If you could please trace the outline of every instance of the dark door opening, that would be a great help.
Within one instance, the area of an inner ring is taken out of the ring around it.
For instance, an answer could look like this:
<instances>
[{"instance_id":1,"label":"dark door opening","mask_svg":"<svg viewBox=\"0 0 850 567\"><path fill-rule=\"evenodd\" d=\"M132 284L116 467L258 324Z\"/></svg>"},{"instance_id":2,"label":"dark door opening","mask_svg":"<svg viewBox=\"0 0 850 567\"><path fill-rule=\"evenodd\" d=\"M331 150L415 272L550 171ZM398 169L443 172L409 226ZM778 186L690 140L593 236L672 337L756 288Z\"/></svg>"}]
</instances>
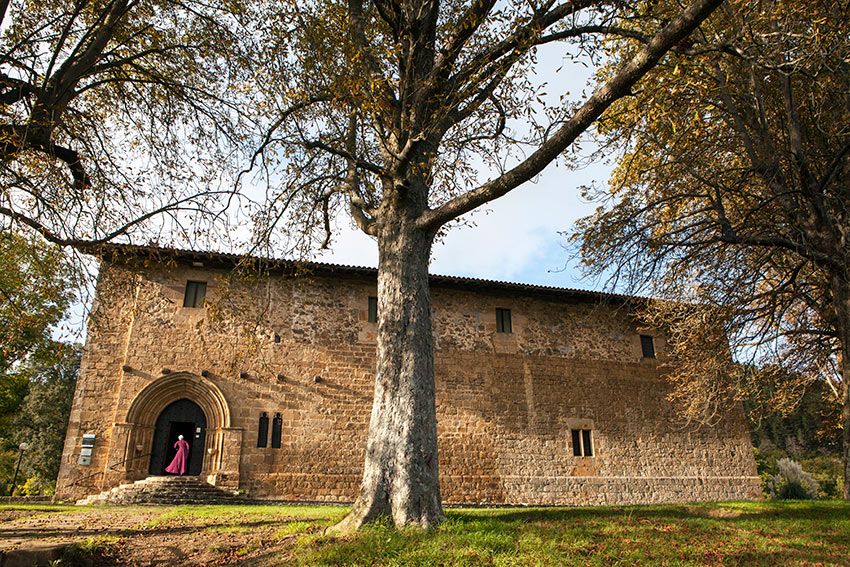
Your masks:
<instances>
[{"instance_id":1,"label":"dark door opening","mask_svg":"<svg viewBox=\"0 0 850 567\"><path fill-rule=\"evenodd\" d=\"M165 475L165 469L175 456L176 452L174 446L180 434L190 445L187 474L196 476L200 474L203 462L205 438L206 419L202 409L195 403L187 399L181 399L167 406L161 413L156 422L151 453L149 472L154 475Z\"/></svg>"}]
</instances>

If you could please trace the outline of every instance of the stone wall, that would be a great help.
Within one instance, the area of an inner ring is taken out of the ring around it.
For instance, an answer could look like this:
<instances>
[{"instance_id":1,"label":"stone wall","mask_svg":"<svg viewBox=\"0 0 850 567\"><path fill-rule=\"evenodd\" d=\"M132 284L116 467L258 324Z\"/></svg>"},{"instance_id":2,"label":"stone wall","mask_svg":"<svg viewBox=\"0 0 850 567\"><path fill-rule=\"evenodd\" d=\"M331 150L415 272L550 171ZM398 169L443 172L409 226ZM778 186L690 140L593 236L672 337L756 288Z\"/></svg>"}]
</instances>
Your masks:
<instances>
[{"instance_id":1,"label":"stone wall","mask_svg":"<svg viewBox=\"0 0 850 567\"><path fill-rule=\"evenodd\" d=\"M134 267L104 263L59 477L59 496L79 497L147 473L143 426L129 411L139 392L179 373L213 385L227 402L230 417L220 440L209 439L204 472L216 483L243 488L255 497L307 501L350 501L357 495L373 386L376 325L367 321L368 297L376 295L375 277L368 274L241 276L229 271L176 263ZM759 497L759 485L742 412L733 412L714 428L691 429L679 423L666 397L668 387L657 364L664 362L664 340L656 336L657 359L642 359L639 335L653 331L636 327L623 303L590 302L582 294L520 292L495 285L457 285L447 282L432 284L435 329L438 425L442 495L447 502L556 504L652 502ZM256 447L260 412L282 417L282 447ZM182 308L186 280L208 281L206 308ZM595 456L573 457L570 428L593 430ZM82 432L98 434L92 466L77 465ZM511 308L514 333L496 333L495 308Z\"/></svg>"}]
</instances>

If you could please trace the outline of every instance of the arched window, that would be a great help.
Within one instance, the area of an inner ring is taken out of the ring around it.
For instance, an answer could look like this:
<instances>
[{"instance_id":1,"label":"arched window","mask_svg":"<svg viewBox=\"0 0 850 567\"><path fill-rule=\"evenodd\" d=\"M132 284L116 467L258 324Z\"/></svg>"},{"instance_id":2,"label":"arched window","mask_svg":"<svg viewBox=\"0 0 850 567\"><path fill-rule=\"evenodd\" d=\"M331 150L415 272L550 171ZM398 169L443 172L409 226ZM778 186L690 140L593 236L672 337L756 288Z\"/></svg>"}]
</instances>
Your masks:
<instances>
[{"instance_id":1,"label":"arched window","mask_svg":"<svg viewBox=\"0 0 850 567\"><path fill-rule=\"evenodd\" d=\"M281 448L281 442L282 418L280 413L275 413L274 420L273 418L271 448Z\"/></svg>"},{"instance_id":2,"label":"arched window","mask_svg":"<svg viewBox=\"0 0 850 567\"><path fill-rule=\"evenodd\" d=\"M267 447L268 443L268 438L269 420L266 412L262 412L262 413L259 419L258 435L257 442L257 447Z\"/></svg>"}]
</instances>

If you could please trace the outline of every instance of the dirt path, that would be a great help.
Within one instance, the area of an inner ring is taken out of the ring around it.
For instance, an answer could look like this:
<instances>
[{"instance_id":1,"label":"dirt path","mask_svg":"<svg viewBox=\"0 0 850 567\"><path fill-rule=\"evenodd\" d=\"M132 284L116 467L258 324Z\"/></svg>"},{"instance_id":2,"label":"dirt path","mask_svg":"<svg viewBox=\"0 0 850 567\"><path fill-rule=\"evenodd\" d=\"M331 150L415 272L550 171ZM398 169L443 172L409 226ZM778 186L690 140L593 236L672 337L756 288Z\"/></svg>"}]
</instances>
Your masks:
<instances>
[{"instance_id":1,"label":"dirt path","mask_svg":"<svg viewBox=\"0 0 850 567\"><path fill-rule=\"evenodd\" d=\"M8 550L33 541L57 543L113 535L121 535L132 531L134 527L155 517L160 513L154 508L135 508L82 509L78 512L59 509L55 511L25 510L5 510L0 525L0 549Z\"/></svg>"},{"instance_id":2,"label":"dirt path","mask_svg":"<svg viewBox=\"0 0 850 567\"><path fill-rule=\"evenodd\" d=\"M94 565L114 566L121 565L135 566L184 565L188 566L252 564L274 552L278 559L285 558L297 535L323 531L327 518L320 515L291 516L286 508L266 507L249 508L220 506L207 509L199 508L160 506L131 506L125 507L60 508L36 510L10 509L0 510L0 552L69 543L98 543L94 558Z\"/></svg>"}]
</instances>

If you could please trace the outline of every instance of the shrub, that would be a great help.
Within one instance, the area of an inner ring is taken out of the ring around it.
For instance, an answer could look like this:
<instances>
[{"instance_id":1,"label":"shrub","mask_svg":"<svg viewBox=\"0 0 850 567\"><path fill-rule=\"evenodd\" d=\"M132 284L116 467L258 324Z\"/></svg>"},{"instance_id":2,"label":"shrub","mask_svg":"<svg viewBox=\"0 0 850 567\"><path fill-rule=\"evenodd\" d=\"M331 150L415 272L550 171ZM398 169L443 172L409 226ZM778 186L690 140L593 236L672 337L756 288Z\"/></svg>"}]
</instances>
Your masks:
<instances>
[{"instance_id":1,"label":"shrub","mask_svg":"<svg viewBox=\"0 0 850 567\"><path fill-rule=\"evenodd\" d=\"M27 479L23 486L19 490L22 495L27 496L49 496L53 494L55 490L54 483L36 475Z\"/></svg>"},{"instance_id":2,"label":"shrub","mask_svg":"<svg viewBox=\"0 0 850 567\"><path fill-rule=\"evenodd\" d=\"M843 488L843 465L841 460L838 456L830 455L821 455L799 461L804 470L810 473L819 484L824 498L838 498L842 494Z\"/></svg>"},{"instance_id":3,"label":"shrub","mask_svg":"<svg viewBox=\"0 0 850 567\"><path fill-rule=\"evenodd\" d=\"M800 464L788 458L782 458L777 463L778 473L769 481L768 492L771 498L778 499L817 499L820 492L820 487L816 480L809 473L805 472Z\"/></svg>"}]
</instances>

